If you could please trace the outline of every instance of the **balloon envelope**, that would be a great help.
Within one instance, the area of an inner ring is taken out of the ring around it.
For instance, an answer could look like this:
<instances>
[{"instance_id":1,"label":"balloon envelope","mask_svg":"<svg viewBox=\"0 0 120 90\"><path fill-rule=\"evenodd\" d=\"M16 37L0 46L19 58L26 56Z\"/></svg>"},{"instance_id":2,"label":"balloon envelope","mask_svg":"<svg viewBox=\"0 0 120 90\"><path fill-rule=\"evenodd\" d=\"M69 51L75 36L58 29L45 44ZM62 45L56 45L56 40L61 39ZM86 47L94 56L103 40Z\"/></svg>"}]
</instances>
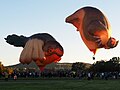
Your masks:
<instances>
[{"instance_id":1,"label":"balloon envelope","mask_svg":"<svg viewBox=\"0 0 120 90\"><path fill-rule=\"evenodd\" d=\"M52 62L56 62L60 61L62 56L63 56L64 51L62 45L61 47L60 43L55 40L56 39L49 34L47 33L38 33L36 34L35 34L29 37L26 37L22 35L21 36L15 35L17 34L8 35L6 39L5 37L6 42L17 47L23 47L23 49L20 55L20 59L19 59L21 63L26 64L28 64L32 62L33 60L42 71L46 65L52 63Z\"/></svg>"},{"instance_id":2,"label":"balloon envelope","mask_svg":"<svg viewBox=\"0 0 120 90\"><path fill-rule=\"evenodd\" d=\"M66 22L69 23L73 24L77 29L78 32L79 30L82 39L85 44L88 48L89 50L95 54L98 49L102 48L109 49L115 47L116 47L118 42L114 39L114 40L113 44L114 43L113 45L111 41L108 45L108 41L112 40L111 39L111 30L110 23L109 23L107 18L106 17L99 9L92 7L84 7L80 9L75 12L66 18Z\"/></svg>"}]
</instances>

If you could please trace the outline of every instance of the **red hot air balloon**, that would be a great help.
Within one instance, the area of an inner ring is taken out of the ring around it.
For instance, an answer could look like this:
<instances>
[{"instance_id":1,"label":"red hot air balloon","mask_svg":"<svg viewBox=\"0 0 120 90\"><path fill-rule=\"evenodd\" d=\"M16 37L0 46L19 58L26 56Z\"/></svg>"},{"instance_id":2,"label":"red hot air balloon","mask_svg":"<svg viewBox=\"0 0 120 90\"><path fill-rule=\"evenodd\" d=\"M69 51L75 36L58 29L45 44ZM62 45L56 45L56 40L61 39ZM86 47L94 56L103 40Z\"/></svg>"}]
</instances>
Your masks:
<instances>
[{"instance_id":1,"label":"red hot air balloon","mask_svg":"<svg viewBox=\"0 0 120 90\"><path fill-rule=\"evenodd\" d=\"M118 43L115 38L111 37L111 29L110 24L108 20L104 14L98 9L94 7L91 7L87 6L89 7L84 7L78 10L71 15L66 18L66 22L69 23L73 24L77 29L77 32L78 30L80 34L82 39L87 47L88 47L89 50L95 54L97 50L98 49L103 48L108 49L116 47Z\"/></svg>"},{"instance_id":2,"label":"red hot air balloon","mask_svg":"<svg viewBox=\"0 0 120 90\"><path fill-rule=\"evenodd\" d=\"M32 62L33 61L35 62L40 69L42 71L46 65L51 63L54 62L58 62L60 61L62 56L63 56L64 51L62 46L49 34L45 33L37 33L39 34L35 34L29 37L22 36L18 36L14 34L12 35L8 35L6 39L5 37L6 42L17 47L23 47L23 49L20 56L20 62L24 64L28 64Z\"/></svg>"}]
</instances>

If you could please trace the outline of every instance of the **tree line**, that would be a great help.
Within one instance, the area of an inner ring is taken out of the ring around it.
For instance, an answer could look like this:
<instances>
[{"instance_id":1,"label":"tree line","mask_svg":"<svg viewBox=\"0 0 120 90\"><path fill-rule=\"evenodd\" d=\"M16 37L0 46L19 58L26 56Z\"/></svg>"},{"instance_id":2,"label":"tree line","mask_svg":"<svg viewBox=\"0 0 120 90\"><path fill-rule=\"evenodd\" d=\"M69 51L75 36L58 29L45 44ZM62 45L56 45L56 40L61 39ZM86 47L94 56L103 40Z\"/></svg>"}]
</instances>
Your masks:
<instances>
[{"instance_id":1,"label":"tree line","mask_svg":"<svg viewBox=\"0 0 120 90\"><path fill-rule=\"evenodd\" d=\"M94 72L95 73L100 72L98 73L105 72L120 72L120 57L113 57L113 58L107 61L103 60L97 61L94 63L90 65L84 63L78 62L72 64L72 69L70 70L77 72Z\"/></svg>"},{"instance_id":2,"label":"tree line","mask_svg":"<svg viewBox=\"0 0 120 90\"><path fill-rule=\"evenodd\" d=\"M67 70L65 67L61 70L62 69L57 70L53 69L55 70L51 69L53 70L48 69L43 71L44 72L40 72L39 70L39 73L37 69L37 72L35 68L31 69L27 68L19 69L21 68L12 68L4 67L4 66L0 61L0 76L2 76L3 75L4 77L4 72L6 72L10 75L12 75L16 74L20 76L24 76L24 75L28 76L32 76L35 75L39 76L39 74L44 77L45 76L53 76L58 77L56 76L64 77L62 76L67 77L72 77L70 76L76 77L80 77L84 76L83 77L87 75L89 73L91 73L91 75L98 75L96 74L102 75L103 72L105 76L105 73L107 73L107 75L110 74L108 75L112 74L116 74L120 73L120 57L113 57L113 58L107 61L103 60L97 61L96 62L92 64L88 64L79 62L73 63L72 66L71 70Z\"/></svg>"}]
</instances>

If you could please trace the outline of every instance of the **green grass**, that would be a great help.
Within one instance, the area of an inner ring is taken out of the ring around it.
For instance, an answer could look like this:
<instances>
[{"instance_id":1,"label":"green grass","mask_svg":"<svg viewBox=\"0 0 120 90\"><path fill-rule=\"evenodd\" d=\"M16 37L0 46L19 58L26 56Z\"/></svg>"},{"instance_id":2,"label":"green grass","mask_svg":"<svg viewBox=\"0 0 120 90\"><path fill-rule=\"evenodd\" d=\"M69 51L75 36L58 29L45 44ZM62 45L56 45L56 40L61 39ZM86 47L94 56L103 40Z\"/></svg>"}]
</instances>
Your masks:
<instances>
[{"instance_id":1,"label":"green grass","mask_svg":"<svg viewBox=\"0 0 120 90\"><path fill-rule=\"evenodd\" d=\"M6 81L2 80L0 80L0 90L120 90L120 80L89 80L91 81L86 80L70 79L71 80L67 79L66 80L64 79L40 79L36 80L38 79L32 80L33 79L29 80L25 80L25 79L23 80L16 80L18 81L10 80Z\"/></svg>"}]
</instances>

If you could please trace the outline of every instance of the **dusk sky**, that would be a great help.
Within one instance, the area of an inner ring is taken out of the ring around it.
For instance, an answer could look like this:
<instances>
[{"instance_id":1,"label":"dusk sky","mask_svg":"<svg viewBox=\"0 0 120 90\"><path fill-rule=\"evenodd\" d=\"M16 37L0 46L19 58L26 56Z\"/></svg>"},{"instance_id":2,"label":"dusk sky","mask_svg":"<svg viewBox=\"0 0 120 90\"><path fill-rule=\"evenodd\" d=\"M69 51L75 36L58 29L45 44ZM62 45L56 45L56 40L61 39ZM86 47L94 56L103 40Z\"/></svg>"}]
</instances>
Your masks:
<instances>
[{"instance_id":1,"label":"dusk sky","mask_svg":"<svg viewBox=\"0 0 120 90\"><path fill-rule=\"evenodd\" d=\"M93 54L93 53L89 51L89 50L83 42L80 36L79 32L77 32L75 27L71 24L65 23L65 18L76 11L77 10L85 6L92 6L97 8L101 10L107 17L111 25L112 29L112 36L119 40L120 36L120 1L118 0L117 1L111 0L0 0L0 61L1 61L3 65L11 65L18 64L19 62L19 57L21 52L23 48L21 47L15 47L7 43L4 39L5 38L9 35L14 34L27 36L31 36L32 34L41 33L48 33L52 35L56 40L60 42L64 49L64 54L60 62L71 62L69 63L77 62L81 62L92 63L96 61L103 60L108 60L112 58L113 57L119 57L120 55L120 44L115 48L107 50L105 49L99 49L99 51L95 54L96 60L92 60Z\"/></svg>"}]
</instances>

